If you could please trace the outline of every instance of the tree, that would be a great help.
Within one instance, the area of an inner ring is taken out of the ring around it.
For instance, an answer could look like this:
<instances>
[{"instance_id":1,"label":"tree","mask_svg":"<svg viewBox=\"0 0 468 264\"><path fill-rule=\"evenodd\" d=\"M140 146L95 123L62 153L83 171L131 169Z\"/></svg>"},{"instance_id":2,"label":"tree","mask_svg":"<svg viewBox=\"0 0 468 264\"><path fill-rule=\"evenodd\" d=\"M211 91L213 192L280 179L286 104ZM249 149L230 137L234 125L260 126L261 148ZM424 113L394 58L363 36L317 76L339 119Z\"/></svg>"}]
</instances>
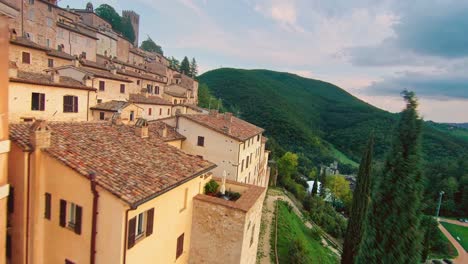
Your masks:
<instances>
[{"instance_id":1,"label":"tree","mask_svg":"<svg viewBox=\"0 0 468 264\"><path fill-rule=\"evenodd\" d=\"M289 178L296 173L298 164L298 156L295 154L291 152L286 152L277 162L279 173L282 177L283 178Z\"/></svg>"},{"instance_id":2,"label":"tree","mask_svg":"<svg viewBox=\"0 0 468 264\"><path fill-rule=\"evenodd\" d=\"M187 57L185 56L180 65L180 72L181 72L187 75L190 75L191 70L190 69L190 63Z\"/></svg>"},{"instance_id":3,"label":"tree","mask_svg":"<svg viewBox=\"0 0 468 264\"><path fill-rule=\"evenodd\" d=\"M315 196L317 195L318 187L318 182L319 180L318 175L316 175L314 181L313 186L311 192L311 196Z\"/></svg>"},{"instance_id":4,"label":"tree","mask_svg":"<svg viewBox=\"0 0 468 264\"><path fill-rule=\"evenodd\" d=\"M169 67L173 69L174 70L179 71L180 69L180 63L176 58L172 57L170 58L169 59Z\"/></svg>"},{"instance_id":5,"label":"tree","mask_svg":"<svg viewBox=\"0 0 468 264\"><path fill-rule=\"evenodd\" d=\"M406 107L401 114L396 133L380 179L371 200L370 210L367 217L363 239L355 263L420 263L422 238L423 232L420 227L422 189L422 175L420 165L420 140L422 129L422 122L417 112L417 100L413 92L404 91L402 94L406 102Z\"/></svg>"},{"instance_id":6,"label":"tree","mask_svg":"<svg viewBox=\"0 0 468 264\"><path fill-rule=\"evenodd\" d=\"M142 49L149 52L153 52L158 53L162 55L163 55L163 51L161 46L157 45L151 38L152 37L147 36L147 39L143 41L140 47Z\"/></svg>"},{"instance_id":7,"label":"tree","mask_svg":"<svg viewBox=\"0 0 468 264\"><path fill-rule=\"evenodd\" d=\"M121 33L133 43L135 39L135 33L131 24L130 20L127 18L123 18L117 13L113 7L107 4L103 4L95 9L95 13L100 17L110 23L114 30Z\"/></svg>"},{"instance_id":8,"label":"tree","mask_svg":"<svg viewBox=\"0 0 468 264\"><path fill-rule=\"evenodd\" d=\"M198 66L196 61L195 58L192 58L190 65L190 76L194 78L198 75Z\"/></svg>"},{"instance_id":9,"label":"tree","mask_svg":"<svg viewBox=\"0 0 468 264\"><path fill-rule=\"evenodd\" d=\"M373 136L371 136L368 142L366 150L361 160L357 177L356 187L353 196L350 217L348 223L346 235L343 247L343 251L341 261L342 264L351 264L355 263L355 257L358 251L363 235L363 225L366 219L371 193L371 178L372 164L373 144L374 146Z\"/></svg>"},{"instance_id":10,"label":"tree","mask_svg":"<svg viewBox=\"0 0 468 264\"><path fill-rule=\"evenodd\" d=\"M320 183L321 183L319 195L323 198L325 198L326 194L327 180L326 172L326 168L323 168L323 170L320 179Z\"/></svg>"},{"instance_id":11,"label":"tree","mask_svg":"<svg viewBox=\"0 0 468 264\"><path fill-rule=\"evenodd\" d=\"M338 199L346 205L349 205L352 196L350 188L349 183L344 176L340 175L332 175L327 177L327 187L330 191L332 195L333 203L334 205L336 201L336 199Z\"/></svg>"},{"instance_id":12,"label":"tree","mask_svg":"<svg viewBox=\"0 0 468 264\"><path fill-rule=\"evenodd\" d=\"M128 39L133 43L135 40L135 34L134 29L129 18L128 17L124 17L122 18L121 19L121 25L120 32Z\"/></svg>"}]
</instances>

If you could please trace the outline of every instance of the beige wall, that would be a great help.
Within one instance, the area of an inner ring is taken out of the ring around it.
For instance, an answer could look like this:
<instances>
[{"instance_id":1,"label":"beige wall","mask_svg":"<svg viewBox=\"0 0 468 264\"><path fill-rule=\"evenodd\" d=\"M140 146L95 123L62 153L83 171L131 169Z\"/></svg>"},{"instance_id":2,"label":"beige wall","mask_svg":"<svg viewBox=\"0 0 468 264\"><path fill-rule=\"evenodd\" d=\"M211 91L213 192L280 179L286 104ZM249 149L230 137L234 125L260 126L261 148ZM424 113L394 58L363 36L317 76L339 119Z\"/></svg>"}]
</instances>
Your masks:
<instances>
[{"instance_id":1,"label":"beige wall","mask_svg":"<svg viewBox=\"0 0 468 264\"><path fill-rule=\"evenodd\" d=\"M171 116L172 106L168 105L160 105L140 104L136 104L143 109L142 112L142 117L148 120L155 120L163 118L170 117ZM151 111L151 115L149 115L149 111L150 107L152 109Z\"/></svg>"},{"instance_id":2,"label":"beige wall","mask_svg":"<svg viewBox=\"0 0 468 264\"><path fill-rule=\"evenodd\" d=\"M97 89L97 99L101 99L103 103L112 100L127 101L132 90L132 83L131 83L115 80L100 78L94 78L93 83L93 87ZM104 81L105 83L105 90L103 91L99 91L99 81ZM120 87L121 83L125 85L125 93L120 93Z\"/></svg>"},{"instance_id":3,"label":"beige wall","mask_svg":"<svg viewBox=\"0 0 468 264\"><path fill-rule=\"evenodd\" d=\"M118 59L124 62L129 62L129 49L131 45L131 43L125 39L121 37L118 37L117 44L117 55Z\"/></svg>"},{"instance_id":4,"label":"beige wall","mask_svg":"<svg viewBox=\"0 0 468 264\"><path fill-rule=\"evenodd\" d=\"M252 264L256 263L256 259L259 239L261 220L263 202L266 194L266 189L259 199L255 203L247 213L246 215L244 229L244 234L242 246L241 260L240 263Z\"/></svg>"},{"instance_id":5,"label":"beige wall","mask_svg":"<svg viewBox=\"0 0 468 264\"><path fill-rule=\"evenodd\" d=\"M202 156L205 159L215 163L219 166L213 170L213 175L220 177L223 175L223 171L226 170L227 178L233 180L237 181L237 175L239 142L231 138L214 131L180 116L178 123L178 132L186 137L186 139L182 144L182 150L190 154ZM197 146L198 136L204 136L204 147Z\"/></svg>"},{"instance_id":6,"label":"beige wall","mask_svg":"<svg viewBox=\"0 0 468 264\"><path fill-rule=\"evenodd\" d=\"M29 72L44 73L44 69L48 69L48 59L53 59L54 63L53 67L59 67L72 64L72 61L60 58L48 56L45 51L34 49L12 44L11 46L10 44L9 60L15 62L19 70L27 71ZM22 52L26 52L30 53L31 64L22 63Z\"/></svg>"},{"instance_id":7,"label":"beige wall","mask_svg":"<svg viewBox=\"0 0 468 264\"><path fill-rule=\"evenodd\" d=\"M166 143L179 149L181 149L182 145L182 140L176 140L167 142Z\"/></svg>"},{"instance_id":8,"label":"beige wall","mask_svg":"<svg viewBox=\"0 0 468 264\"><path fill-rule=\"evenodd\" d=\"M244 160L244 168L241 173L241 164L239 167L239 172L238 181L257 185L258 172L260 168L261 140L261 135L250 138L243 142L240 146L240 150L239 163L242 164L242 160ZM249 166L250 167L246 168L247 156L249 156ZM250 157L252 157L252 162L250 162ZM245 149L243 148L245 144Z\"/></svg>"},{"instance_id":9,"label":"beige wall","mask_svg":"<svg viewBox=\"0 0 468 264\"><path fill-rule=\"evenodd\" d=\"M131 124L135 123L137 119L142 117L142 109L135 105L129 105L129 106L121 110L121 119L124 124ZM109 121L107 120L111 120L112 117L115 112L106 111L98 110L91 110L92 112L92 120L97 121L103 121L101 120L100 119L100 113L103 112L104 114L104 120ZM130 122L130 115L131 111L134 111L134 118L133 122Z\"/></svg>"},{"instance_id":10,"label":"beige wall","mask_svg":"<svg viewBox=\"0 0 468 264\"><path fill-rule=\"evenodd\" d=\"M33 117L37 119L46 119L50 121L86 121L88 117L88 110L91 105L95 105L95 101L93 100L95 92L91 91L38 85L12 82L9 86L10 95L9 96L10 111L9 116L11 122L20 122L22 117ZM78 96L78 113L63 113L63 96L70 95ZM31 111L32 92L43 93L45 94L45 111ZM88 93L89 93L90 102L88 104Z\"/></svg>"},{"instance_id":11,"label":"beige wall","mask_svg":"<svg viewBox=\"0 0 468 264\"><path fill-rule=\"evenodd\" d=\"M97 39L97 54L103 55L108 57L111 56L113 57L117 56L117 40L108 36L105 33L99 32L97 34L98 41Z\"/></svg>"},{"instance_id":12,"label":"beige wall","mask_svg":"<svg viewBox=\"0 0 468 264\"><path fill-rule=\"evenodd\" d=\"M143 57L132 52L129 52L129 62L133 64L134 63L138 64L137 65L145 63L144 62L144 57Z\"/></svg>"},{"instance_id":13,"label":"beige wall","mask_svg":"<svg viewBox=\"0 0 468 264\"><path fill-rule=\"evenodd\" d=\"M87 36L76 33L63 28L57 27L56 42L58 44L53 48L57 48L57 45L62 45L63 43L64 47L63 51L71 55L75 55L79 56L82 52L86 52L86 60L96 61L97 43L96 39L91 38Z\"/></svg>"}]
</instances>

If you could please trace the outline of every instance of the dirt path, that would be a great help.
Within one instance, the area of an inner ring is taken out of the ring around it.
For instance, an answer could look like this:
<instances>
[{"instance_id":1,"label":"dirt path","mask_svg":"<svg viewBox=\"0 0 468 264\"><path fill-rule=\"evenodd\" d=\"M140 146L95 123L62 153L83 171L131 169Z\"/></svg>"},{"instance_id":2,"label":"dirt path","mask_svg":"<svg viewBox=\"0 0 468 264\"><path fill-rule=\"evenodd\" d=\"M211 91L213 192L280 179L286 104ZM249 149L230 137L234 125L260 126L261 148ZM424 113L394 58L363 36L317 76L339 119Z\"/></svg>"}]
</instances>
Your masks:
<instances>
[{"instance_id":1,"label":"dirt path","mask_svg":"<svg viewBox=\"0 0 468 264\"><path fill-rule=\"evenodd\" d=\"M458 257L453 260L455 264L464 264L468 263L468 254L456 239L439 223L438 227L455 247L458 253Z\"/></svg>"},{"instance_id":2,"label":"dirt path","mask_svg":"<svg viewBox=\"0 0 468 264\"><path fill-rule=\"evenodd\" d=\"M439 221L445 222L457 225L462 226L468 227L468 223L461 222L457 220L448 219L444 218L440 218Z\"/></svg>"}]
</instances>

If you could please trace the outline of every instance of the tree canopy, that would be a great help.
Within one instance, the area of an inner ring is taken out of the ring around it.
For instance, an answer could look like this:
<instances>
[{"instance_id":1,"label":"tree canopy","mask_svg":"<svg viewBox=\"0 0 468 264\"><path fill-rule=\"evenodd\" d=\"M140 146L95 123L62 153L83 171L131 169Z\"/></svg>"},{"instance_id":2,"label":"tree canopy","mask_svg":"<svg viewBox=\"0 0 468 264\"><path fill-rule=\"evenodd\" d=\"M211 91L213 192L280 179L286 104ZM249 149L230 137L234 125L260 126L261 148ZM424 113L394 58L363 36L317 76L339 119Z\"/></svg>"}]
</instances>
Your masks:
<instances>
[{"instance_id":1,"label":"tree canopy","mask_svg":"<svg viewBox=\"0 0 468 264\"><path fill-rule=\"evenodd\" d=\"M188 56L185 56L182 61L180 65L180 69L179 69L182 73L190 76L191 72L190 63L187 57Z\"/></svg>"},{"instance_id":2,"label":"tree canopy","mask_svg":"<svg viewBox=\"0 0 468 264\"><path fill-rule=\"evenodd\" d=\"M102 4L97 8L95 9L95 13L100 17L110 23L113 29L114 30L121 33L128 39L133 43L135 40L135 33L130 21L128 18L124 18L119 15L112 6L106 4Z\"/></svg>"},{"instance_id":3,"label":"tree canopy","mask_svg":"<svg viewBox=\"0 0 468 264\"><path fill-rule=\"evenodd\" d=\"M140 47L142 49L149 52L153 52L158 53L162 55L164 55L163 51L161 46L157 45L152 39L150 36L147 36L147 39L143 41Z\"/></svg>"}]
</instances>

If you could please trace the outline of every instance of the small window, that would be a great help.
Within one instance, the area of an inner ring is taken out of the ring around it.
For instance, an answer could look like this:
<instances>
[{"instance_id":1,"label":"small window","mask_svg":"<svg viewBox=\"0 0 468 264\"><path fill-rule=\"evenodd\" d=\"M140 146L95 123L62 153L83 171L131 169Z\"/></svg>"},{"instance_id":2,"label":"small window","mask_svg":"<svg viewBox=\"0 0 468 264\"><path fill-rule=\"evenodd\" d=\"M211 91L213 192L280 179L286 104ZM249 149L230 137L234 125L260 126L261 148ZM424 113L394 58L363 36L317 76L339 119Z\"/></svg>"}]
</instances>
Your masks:
<instances>
[{"instance_id":1,"label":"small window","mask_svg":"<svg viewBox=\"0 0 468 264\"><path fill-rule=\"evenodd\" d=\"M49 4L48 7L48 11L51 12L52 12L52 5Z\"/></svg>"},{"instance_id":2,"label":"small window","mask_svg":"<svg viewBox=\"0 0 468 264\"><path fill-rule=\"evenodd\" d=\"M148 84L147 85L147 91L150 95L151 94L153 93L153 89L152 85Z\"/></svg>"},{"instance_id":3,"label":"small window","mask_svg":"<svg viewBox=\"0 0 468 264\"><path fill-rule=\"evenodd\" d=\"M140 80L137 80L137 85L140 85Z\"/></svg>"},{"instance_id":4,"label":"small window","mask_svg":"<svg viewBox=\"0 0 468 264\"><path fill-rule=\"evenodd\" d=\"M105 82L103 81L99 81L99 91L105 91Z\"/></svg>"},{"instance_id":5,"label":"small window","mask_svg":"<svg viewBox=\"0 0 468 264\"><path fill-rule=\"evenodd\" d=\"M135 119L134 114L135 116L134 112L135 111L130 111L130 121L134 121L134 117Z\"/></svg>"},{"instance_id":6,"label":"small window","mask_svg":"<svg viewBox=\"0 0 468 264\"><path fill-rule=\"evenodd\" d=\"M46 46L49 48L51 44L50 43L50 39L46 39Z\"/></svg>"},{"instance_id":7,"label":"small window","mask_svg":"<svg viewBox=\"0 0 468 264\"><path fill-rule=\"evenodd\" d=\"M177 104L178 103L177 99L174 99L174 104Z\"/></svg>"},{"instance_id":8,"label":"small window","mask_svg":"<svg viewBox=\"0 0 468 264\"><path fill-rule=\"evenodd\" d=\"M243 172L244 166L244 160L242 160L241 165L241 172Z\"/></svg>"},{"instance_id":9,"label":"small window","mask_svg":"<svg viewBox=\"0 0 468 264\"><path fill-rule=\"evenodd\" d=\"M255 226L254 224L253 226L251 236L250 243L250 245L251 247L254 241Z\"/></svg>"},{"instance_id":10,"label":"small window","mask_svg":"<svg viewBox=\"0 0 468 264\"><path fill-rule=\"evenodd\" d=\"M97 99L97 103L102 103L102 99Z\"/></svg>"},{"instance_id":11,"label":"small window","mask_svg":"<svg viewBox=\"0 0 468 264\"><path fill-rule=\"evenodd\" d=\"M198 146L202 146L203 148L204 144L204 137L200 136L198 136L197 144Z\"/></svg>"},{"instance_id":12,"label":"small window","mask_svg":"<svg viewBox=\"0 0 468 264\"><path fill-rule=\"evenodd\" d=\"M53 68L54 66L54 60L52 59L48 59L48 66L49 68Z\"/></svg>"},{"instance_id":13,"label":"small window","mask_svg":"<svg viewBox=\"0 0 468 264\"><path fill-rule=\"evenodd\" d=\"M152 108L148 108L148 115L150 115L151 117L152 113Z\"/></svg>"},{"instance_id":14,"label":"small window","mask_svg":"<svg viewBox=\"0 0 468 264\"><path fill-rule=\"evenodd\" d=\"M68 96L64 96L63 103L63 112L66 113L78 113L78 97L76 96L72 96L66 95Z\"/></svg>"},{"instance_id":15,"label":"small window","mask_svg":"<svg viewBox=\"0 0 468 264\"><path fill-rule=\"evenodd\" d=\"M136 230L135 228L136 239L140 238L144 234L145 228L144 223L145 225L145 213L143 212L138 215L136 221Z\"/></svg>"},{"instance_id":16,"label":"small window","mask_svg":"<svg viewBox=\"0 0 468 264\"><path fill-rule=\"evenodd\" d=\"M260 141L260 135L257 135L257 142Z\"/></svg>"},{"instance_id":17,"label":"small window","mask_svg":"<svg viewBox=\"0 0 468 264\"><path fill-rule=\"evenodd\" d=\"M26 64L30 64L31 62L31 57L30 53L26 52L22 52L22 63Z\"/></svg>"},{"instance_id":18,"label":"small window","mask_svg":"<svg viewBox=\"0 0 468 264\"><path fill-rule=\"evenodd\" d=\"M153 232L154 212L154 208L149 210L141 213L134 217L130 219L128 225L129 227L127 236L127 243L128 241L127 248L129 249L133 247L137 241L141 240L145 237L150 236Z\"/></svg>"},{"instance_id":19,"label":"small window","mask_svg":"<svg viewBox=\"0 0 468 264\"><path fill-rule=\"evenodd\" d=\"M120 93L125 93L125 84L121 84L120 87Z\"/></svg>"},{"instance_id":20,"label":"small window","mask_svg":"<svg viewBox=\"0 0 468 264\"><path fill-rule=\"evenodd\" d=\"M247 156L246 163L246 168L250 167L249 166L249 156Z\"/></svg>"},{"instance_id":21,"label":"small window","mask_svg":"<svg viewBox=\"0 0 468 264\"><path fill-rule=\"evenodd\" d=\"M159 113L160 117L162 114L162 108L158 109L160 110Z\"/></svg>"},{"instance_id":22,"label":"small window","mask_svg":"<svg viewBox=\"0 0 468 264\"><path fill-rule=\"evenodd\" d=\"M29 4L32 5L34 4L34 0L29 0Z\"/></svg>"},{"instance_id":23,"label":"small window","mask_svg":"<svg viewBox=\"0 0 468 264\"><path fill-rule=\"evenodd\" d=\"M176 259L180 257L183 253L184 247L184 234L183 234L179 236L177 240L176 258Z\"/></svg>"},{"instance_id":24,"label":"small window","mask_svg":"<svg viewBox=\"0 0 468 264\"><path fill-rule=\"evenodd\" d=\"M59 223L61 227L65 227L71 229L77 234L81 234L82 224L82 207L74 203L65 201L65 200L60 199L60 204Z\"/></svg>"},{"instance_id":25,"label":"small window","mask_svg":"<svg viewBox=\"0 0 468 264\"><path fill-rule=\"evenodd\" d=\"M45 193L45 204L44 215L45 219L51 219L51 194L49 193Z\"/></svg>"},{"instance_id":26,"label":"small window","mask_svg":"<svg viewBox=\"0 0 468 264\"><path fill-rule=\"evenodd\" d=\"M167 109L167 115L170 115L170 109Z\"/></svg>"},{"instance_id":27,"label":"small window","mask_svg":"<svg viewBox=\"0 0 468 264\"><path fill-rule=\"evenodd\" d=\"M15 194L14 187L10 185L9 188L9 193L7 205L8 213L13 213L14 211L14 206Z\"/></svg>"},{"instance_id":28,"label":"small window","mask_svg":"<svg viewBox=\"0 0 468 264\"><path fill-rule=\"evenodd\" d=\"M155 86L155 94L159 94L159 86Z\"/></svg>"},{"instance_id":29,"label":"small window","mask_svg":"<svg viewBox=\"0 0 468 264\"><path fill-rule=\"evenodd\" d=\"M69 209L67 217L67 223L68 227L73 228L74 228L77 222L76 213L77 209L77 205L74 203L69 203Z\"/></svg>"},{"instance_id":30,"label":"small window","mask_svg":"<svg viewBox=\"0 0 468 264\"><path fill-rule=\"evenodd\" d=\"M31 110L36 111L44 111L45 109L45 94L41 93L32 93Z\"/></svg>"},{"instance_id":31,"label":"small window","mask_svg":"<svg viewBox=\"0 0 468 264\"><path fill-rule=\"evenodd\" d=\"M99 115L99 119L101 120L105 120L105 113L104 112L100 112Z\"/></svg>"}]
</instances>

